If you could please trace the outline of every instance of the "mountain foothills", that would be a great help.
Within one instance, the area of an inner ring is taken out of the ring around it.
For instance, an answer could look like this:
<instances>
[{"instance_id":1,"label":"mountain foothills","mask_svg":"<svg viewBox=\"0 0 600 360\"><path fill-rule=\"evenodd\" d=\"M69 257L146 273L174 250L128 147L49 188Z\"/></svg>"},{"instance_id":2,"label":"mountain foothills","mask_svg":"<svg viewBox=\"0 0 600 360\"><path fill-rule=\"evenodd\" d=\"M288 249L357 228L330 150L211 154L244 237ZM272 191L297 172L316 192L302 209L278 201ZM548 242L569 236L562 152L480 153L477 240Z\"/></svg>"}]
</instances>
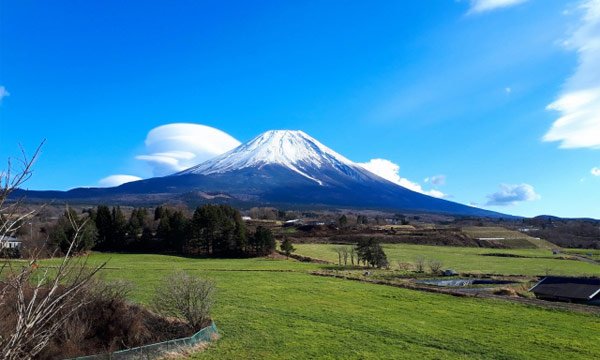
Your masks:
<instances>
[{"instance_id":1,"label":"mountain foothills","mask_svg":"<svg viewBox=\"0 0 600 360\"><path fill-rule=\"evenodd\" d=\"M156 203L167 201L181 201L194 204L205 202L223 202L241 205L282 205L365 208L397 210L477 216L500 217L501 214L417 193L377 176L329 148L302 131L280 130L270 130L228 152L176 174L137 181L110 188L79 188L66 191L20 191L17 195L24 195L31 199L48 199L76 201L104 200L127 204Z\"/></svg>"}]
</instances>

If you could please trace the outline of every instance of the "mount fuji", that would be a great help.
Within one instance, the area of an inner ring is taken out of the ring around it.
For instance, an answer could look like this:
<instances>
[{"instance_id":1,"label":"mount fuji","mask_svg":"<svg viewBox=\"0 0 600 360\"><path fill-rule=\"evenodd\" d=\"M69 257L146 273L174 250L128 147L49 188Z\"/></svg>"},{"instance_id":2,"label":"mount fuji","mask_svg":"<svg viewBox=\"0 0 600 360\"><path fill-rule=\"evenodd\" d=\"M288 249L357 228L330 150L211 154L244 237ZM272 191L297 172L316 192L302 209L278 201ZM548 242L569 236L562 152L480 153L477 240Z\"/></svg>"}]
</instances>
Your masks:
<instances>
[{"instance_id":1,"label":"mount fuji","mask_svg":"<svg viewBox=\"0 0 600 360\"><path fill-rule=\"evenodd\" d=\"M282 130L271 130L217 157L175 174L131 182L112 188L77 188L66 192L52 191L24 191L19 194L36 199L59 199L73 201L110 201L122 203L153 203L176 200L194 203L214 201L253 205L285 205L366 208L476 216L497 217L501 214L429 196L413 191L381 178L322 144L302 131Z\"/></svg>"}]
</instances>

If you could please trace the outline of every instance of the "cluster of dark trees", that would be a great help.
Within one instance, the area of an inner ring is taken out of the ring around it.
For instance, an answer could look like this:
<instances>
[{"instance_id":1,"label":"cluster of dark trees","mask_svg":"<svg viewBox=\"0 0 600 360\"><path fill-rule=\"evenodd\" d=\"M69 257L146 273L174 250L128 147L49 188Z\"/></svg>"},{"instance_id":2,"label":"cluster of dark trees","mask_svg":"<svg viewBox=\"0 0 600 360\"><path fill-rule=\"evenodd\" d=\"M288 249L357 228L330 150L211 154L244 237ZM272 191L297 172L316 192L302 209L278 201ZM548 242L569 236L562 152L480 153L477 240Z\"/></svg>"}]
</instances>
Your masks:
<instances>
[{"instance_id":1,"label":"cluster of dark trees","mask_svg":"<svg viewBox=\"0 0 600 360\"><path fill-rule=\"evenodd\" d=\"M386 255L381 245L377 239L372 237L364 238L359 240L357 244L355 249L359 263L363 261L363 264L373 267L383 268L389 265Z\"/></svg>"},{"instance_id":2,"label":"cluster of dark trees","mask_svg":"<svg viewBox=\"0 0 600 360\"><path fill-rule=\"evenodd\" d=\"M529 235L542 238L562 247L585 248L600 249L600 221L591 219L565 219L548 216L541 216L529 219L523 219L523 224L535 228L529 231Z\"/></svg>"},{"instance_id":3,"label":"cluster of dark trees","mask_svg":"<svg viewBox=\"0 0 600 360\"><path fill-rule=\"evenodd\" d=\"M352 266L363 264L365 266L381 268L387 268L389 265L386 255L378 239L374 237L365 238L361 236L355 245L341 246L337 246L334 248L338 256L338 265L343 266L353 265ZM283 250L283 242L282 244L282 252Z\"/></svg>"},{"instance_id":4,"label":"cluster of dark trees","mask_svg":"<svg viewBox=\"0 0 600 360\"><path fill-rule=\"evenodd\" d=\"M49 236L49 246L62 252L74 236L72 222L85 223L84 231L80 236L78 251L96 250L100 251L170 253L192 255L223 257L250 257L267 255L275 249L275 240L270 229L258 226L254 232L249 232L241 218L239 211L227 205L212 205L208 204L197 208L190 218L184 211L161 206L155 208L154 214L150 214L146 208L133 209L128 219L119 207L110 208L102 204L95 209L87 209L83 215L79 215L73 210L67 210L51 230Z\"/></svg>"}]
</instances>

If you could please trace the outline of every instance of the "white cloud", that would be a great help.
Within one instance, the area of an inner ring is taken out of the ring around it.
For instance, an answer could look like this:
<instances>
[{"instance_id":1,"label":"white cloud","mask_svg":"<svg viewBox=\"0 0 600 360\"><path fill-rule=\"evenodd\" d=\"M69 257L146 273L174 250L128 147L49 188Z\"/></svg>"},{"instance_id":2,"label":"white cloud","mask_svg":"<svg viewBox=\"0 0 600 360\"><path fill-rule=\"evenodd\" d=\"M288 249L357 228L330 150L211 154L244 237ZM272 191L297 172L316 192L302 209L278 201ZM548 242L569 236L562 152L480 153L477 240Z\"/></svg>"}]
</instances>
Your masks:
<instances>
[{"instance_id":1,"label":"white cloud","mask_svg":"<svg viewBox=\"0 0 600 360\"><path fill-rule=\"evenodd\" d=\"M481 13L486 12L517 5L525 2L529 0L470 0L470 8L468 12L469 14L477 13Z\"/></svg>"},{"instance_id":2,"label":"white cloud","mask_svg":"<svg viewBox=\"0 0 600 360\"><path fill-rule=\"evenodd\" d=\"M488 200L486 205L499 206L503 206L514 205L520 202L537 200L541 198L541 196L535 192L534 187L528 184L522 183L524 184L501 184L499 191L487 196Z\"/></svg>"},{"instance_id":3,"label":"white cloud","mask_svg":"<svg viewBox=\"0 0 600 360\"><path fill-rule=\"evenodd\" d=\"M111 187L118 186L122 184L134 181L140 180L143 179L137 176L130 175L119 174L115 175L111 175L104 178L98 181L99 186L104 187Z\"/></svg>"},{"instance_id":4,"label":"white cloud","mask_svg":"<svg viewBox=\"0 0 600 360\"><path fill-rule=\"evenodd\" d=\"M173 123L154 128L148 134L145 141L146 149L148 153L136 156L136 159L144 161L151 165L154 176L163 176L184 170L228 151L238 146L240 142L226 133L215 128L199 124L185 123Z\"/></svg>"},{"instance_id":5,"label":"white cloud","mask_svg":"<svg viewBox=\"0 0 600 360\"><path fill-rule=\"evenodd\" d=\"M508 94L512 93L512 88L510 87L505 87L505 88L504 90L506 94Z\"/></svg>"},{"instance_id":6,"label":"white cloud","mask_svg":"<svg viewBox=\"0 0 600 360\"><path fill-rule=\"evenodd\" d=\"M559 141L561 148L600 148L600 12L600 0L586 0L578 7L583 13L580 23L577 28L563 44L578 53L578 64L574 73L565 83L562 91L557 100L550 104L547 109L559 112L560 116L553 124L543 138L544 141Z\"/></svg>"},{"instance_id":7,"label":"white cloud","mask_svg":"<svg viewBox=\"0 0 600 360\"><path fill-rule=\"evenodd\" d=\"M591 173L593 176L597 176L600 177L600 167L595 167L591 169Z\"/></svg>"},{"instance_id":8,"label":"white cloud","mask_svg":"<svg viewBox=\"0 0 600 360\"><path fill-rule=\"evenodd\" d=\"M365 163L357 163L367 170L387 180L413 191L439 198L443 198L447 195L435 189L428 190L424 190L420 184L411 181L405 178L402 178L399 173L400 166L386 159L372 159Z\"/></svg>"},{"instance_id":9,"label":"white cloud","mask_svg":"<svg viewBox=\"0 0 600 360\"><path fill-rule=\"evenodd\" d=\"M6 89L4 86L0 86L0 102L6 97L10 95L10 94Z\"/></svg>"},{"instance_id":10,"label":"white cloud","mask_svg":"<svg viewBox=\"0 0 600 360\"><path fill-rule=\"evenodd\" d=\"M444 175L433 175L435 176L428 177L424 179L424 182L427 183L431 183L432 185L439 186L445 185L446 181L446 176Z\"/></svg>"}]
</instances>

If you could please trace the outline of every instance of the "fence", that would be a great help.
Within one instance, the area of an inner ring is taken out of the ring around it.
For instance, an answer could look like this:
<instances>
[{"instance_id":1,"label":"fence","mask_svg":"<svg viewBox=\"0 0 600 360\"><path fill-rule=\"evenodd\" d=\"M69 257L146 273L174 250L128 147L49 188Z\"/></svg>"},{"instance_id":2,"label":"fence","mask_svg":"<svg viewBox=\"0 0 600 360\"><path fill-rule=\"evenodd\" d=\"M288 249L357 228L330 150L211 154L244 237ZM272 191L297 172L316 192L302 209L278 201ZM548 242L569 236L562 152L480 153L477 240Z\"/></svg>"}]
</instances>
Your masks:
<instances>
[{"instance_id":1,"label":"fence","mask_svg":"<svg viewBox=\"0 0 600 360\"><path fill-rule=\"evenodd\" d=\"M114 352L107 354L102 354L79 357L70 360L150 360L158 358L165 355L170 352L181 350L182 348L194 346L203 342L209 342L215 338L218 334L217 328L213 321L211 325L202 329L190 337L171 340L167 341Z\"/></svg>"}]
</instances>

